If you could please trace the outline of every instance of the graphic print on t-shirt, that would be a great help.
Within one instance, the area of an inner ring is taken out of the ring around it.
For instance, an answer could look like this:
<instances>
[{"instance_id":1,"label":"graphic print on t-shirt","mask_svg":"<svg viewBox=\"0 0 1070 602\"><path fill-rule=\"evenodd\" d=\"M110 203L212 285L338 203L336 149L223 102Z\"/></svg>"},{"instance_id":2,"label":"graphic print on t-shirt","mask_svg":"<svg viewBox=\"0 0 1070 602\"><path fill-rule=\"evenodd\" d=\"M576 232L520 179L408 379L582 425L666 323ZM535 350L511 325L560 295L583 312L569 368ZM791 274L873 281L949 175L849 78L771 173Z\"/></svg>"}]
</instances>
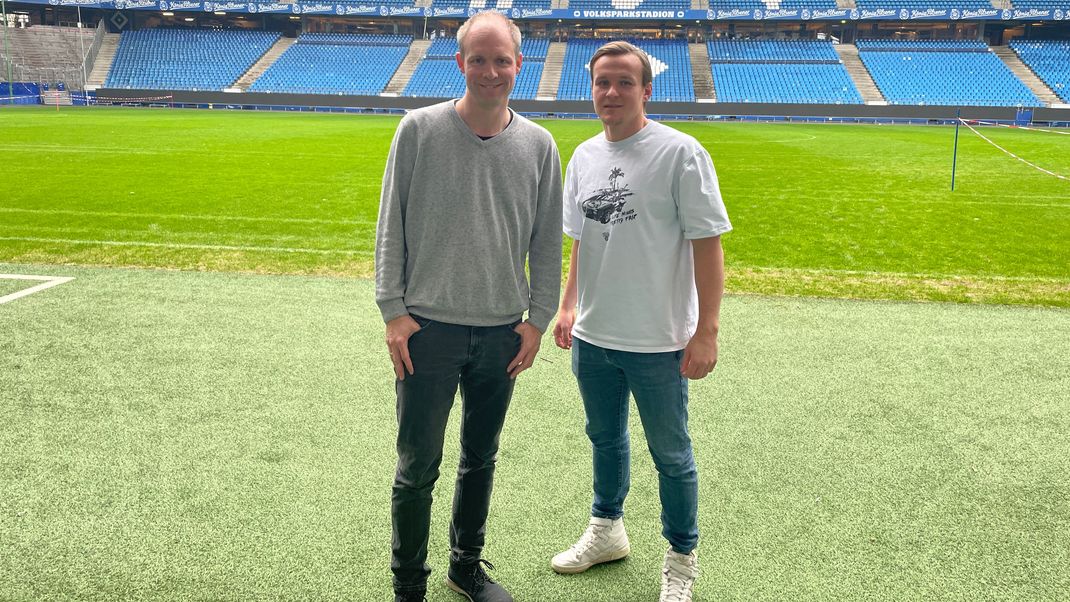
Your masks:
<instances>
[{"instance_id":1,"label":"graphic print on t-shirt","mask_svg":"<svg viewBox=\"0 0 1070 602\"><path fill-rule=\"evenodd\" d=\"M636 214L634 210L624 211L625 199L635 193L628 189L628 184L618 185L618 180L624 177L624 172L618 167L612 167L609 177L610 186L597 189L586 198L580 205L586 218L604 224L614 225L636 219ZM602 237L608 240L608 232L604 232Z\"/></svg>"}]
</instances>

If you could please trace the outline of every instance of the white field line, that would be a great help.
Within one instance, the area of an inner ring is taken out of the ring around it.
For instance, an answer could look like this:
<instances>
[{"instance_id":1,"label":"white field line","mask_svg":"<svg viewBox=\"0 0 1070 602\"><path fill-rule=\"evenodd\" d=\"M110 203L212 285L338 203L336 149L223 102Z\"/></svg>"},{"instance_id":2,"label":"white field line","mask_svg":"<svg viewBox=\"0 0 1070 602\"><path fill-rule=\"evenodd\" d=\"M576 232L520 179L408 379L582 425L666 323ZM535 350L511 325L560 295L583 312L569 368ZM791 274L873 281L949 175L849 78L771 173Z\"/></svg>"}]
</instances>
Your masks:
<instances>
[{"instance_id":1,"label":"white field line","mask_svg":"<svg viewBox=\"0 0 1070 602\"><path fill-rule=\"evenodd\" d=\"M1059 179L1066 181L1070 181L1070 177L1051 171L1033 163L1009 151L991 140L982 134L967 122L960 119L961 122L975 134L983 140L1009 156L1031 167L1036 170Z\"/></svg>"},{"instance_id":2,"label":"white field line","mask_svg":"<svg viewBox=\"0 0 1070 602\"><path fill-rule=\"evenodd\" d=\"M257 222L280 223L291 223L325 225L373 225L378 222L371 220L331 220L312 218L283 218L240 216L199 215L114 212L106 212L75 210L45 209L0 208L0 212L41 214L52 215L71 215L105 217L160 219L220 221Z\"/></svg>"},{"instance_id":3,"label":"white field line","mask_svg":"<svg viewBox=\"0 0 1070 602\"><path fill-rule=\"evenodd\" d=\"M764 273L775 272L819 276L826 275L849 276L858 276L868 278L915 278L939 280L979 280L997 282L1042 282L1054 284L1064 284L1070 287L1070 280L1048 277L1010 276L967 274L923 273L901 272L887 272L828 268L828 269L766 267L748 266L736 266L735 271L747 270L757 273Z\"/></svg>"},{"instance_id":4,"label":"white field line","mask_svg":"<svg viewBox=\"0 0 1070 602\"><path fill-rule=\"evenodd\" d=\"M77 239L46 238L34 237L6 237L0 236L0 241L57 243L87 245L97 245L123 247L139 247L162 248L208 250L276 252L281 253L306 253L328 255L371 255L370 251L320 249L285 247L248 246L169 243L163 243L140 241L81 240Z\"/></svg>"},{"instance_id":5,"label":"white field line","mask_svg":"<svg viewBox=\"0 0 1070 602\"><path fill-rule=\"evenodd\" d=\"M986 121L972 120L967 120L973 123L980 125L1001 127L1009 129L1015 129L1027 131L1036 131L1046 133L1050 133L1062 135L1070 135L1070 131L1061 131L1025 126L1019 126Z\"/></svg>"},{"instance_id":6,"label":"white field line","mask_svg":"<svg viewBox=\"0 0 1070 602\"><path fill-rule=\"evenodd\" d=\"M0 279L44 281L43 283L2 297L0 297L0 304L8 303L15 300L73 280L73 277L58 277L12 274L0 274Z\"/></svg>"}]
</instances>

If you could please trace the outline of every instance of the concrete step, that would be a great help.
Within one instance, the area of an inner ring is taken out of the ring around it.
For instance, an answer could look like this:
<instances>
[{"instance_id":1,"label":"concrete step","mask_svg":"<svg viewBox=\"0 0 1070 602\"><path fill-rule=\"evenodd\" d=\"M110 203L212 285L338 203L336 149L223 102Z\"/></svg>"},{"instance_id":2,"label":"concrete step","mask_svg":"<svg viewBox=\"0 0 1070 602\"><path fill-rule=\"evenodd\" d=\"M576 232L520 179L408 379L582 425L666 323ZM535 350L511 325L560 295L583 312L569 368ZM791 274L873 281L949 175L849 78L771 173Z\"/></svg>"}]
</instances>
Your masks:
<instances>
[{"instance_id":1,"label":"concrete step","mask_svg":"<svg viewBox=\"0 0 1070 602\"><path fill-rule=\"evenodd\" d=\"M408 52L395 73L384 89L381 95L388 96L400 96L403 92L410 81L417 67L425 56L431 44L431 40L414 40L411 45Z\"/></svg>"},{"instance_id":2,"label":"concrete step","mask_svg":"<svg viewBox=\"0 0 1070 602\"><path fill-rule=\"evenodd\" d=\"M878 88L864 64L860 60L857 47L852 44L833 45L845 68L866 104L886 104L887 102Z\"/></svg>"},{"instance_id":3,"label":"concrete step","mask_svg":"<svg viewBox=\"0 0 1070 602\"><path fill-rule=\"evenodd\" d=\"M105 33L94 64L93 69L88 78L86 89L93 90L104 86L113 64L121 36L120 34Z\"/></svg>"},{"instance_id":4,"label":"concrete step","mask_svg":"<svg viewBox=\"0 0 1070 602\"><path fill-rule=\"evenodd\" d=\"M42 103L48 106L72 106L73 102L69 91L56 91L46 91L41 93Z\"/></svg>"},{"instance_id":5,"label":"concrete step","mask_svg":"<svg viewBox=\"0 0 1070 602\"><path fill-rule=\"evenodd\" d=\"M1046 106L1051 106L1062 102L1050 87L1040 79L1032 69L1022 61L1015 51L1007 46L996 46L991 49L1019 80L1023 82Z\"/></svg>"},{"instance_id":6,"label":"concrete step","mask_svg":"<svg viewBox=\"0 0 1070 602\"><path fill-rule=\"evenodd\" d=\"M285 53L297 40L294 38L280 37L247 71L238 78L231 87L244 92L248 91L249 87Z\"/></svg>"},{"instance_id":7,"label":"concrete step","mask_svg":"<svg viewBox=\"0 0 1070 602\"><path fill-rule=\"evenodd\" d=\"M688 43L689 51L696 102L716 102L716 96L707 47L705 43Z\"/></svg>"},{"instance_id":8,"label":"concrete step","mask_svg":"<svg viewBox=\"0 0 1070 602\"><path fill-rule=\"evenodd\" d=\"M546 57L540 82L536 96L538 100L555 100L558 93L563 65L563 60L567 46L567 42L551 42Z\"/></svg>"}]
</instances>

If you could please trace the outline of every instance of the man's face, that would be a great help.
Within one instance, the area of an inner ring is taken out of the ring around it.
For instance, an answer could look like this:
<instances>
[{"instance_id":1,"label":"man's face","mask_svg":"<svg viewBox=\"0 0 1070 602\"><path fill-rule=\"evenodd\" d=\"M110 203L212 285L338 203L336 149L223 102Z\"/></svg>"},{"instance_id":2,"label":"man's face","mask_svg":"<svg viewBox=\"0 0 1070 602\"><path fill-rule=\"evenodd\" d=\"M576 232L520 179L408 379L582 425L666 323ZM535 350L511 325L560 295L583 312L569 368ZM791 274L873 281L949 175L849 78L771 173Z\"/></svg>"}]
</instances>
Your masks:
<instances>
[{"instance_id":1,"label":"man's face","mask_svg":"<svg viewBox=\"0 0 1070 602\"><path fill-rule=\"evenodd\" d=\"M644 116L644 102L649 100L652 90L652 84L642 85L642 64L638 56L630 54L622 55L605 55L599 58L592 67L592 96L596 112L603 123L610 127L641 124Z\"/></svg>"},{"instance_id":2,"label":"man's face","mask_svg":"<svg viewBox=\"0 0 1070 602\"><path fill-rule=\"evenodd\" d=\"M465 38L464 48L457 54L457 62L465 78L468 93L474 100L495 103L507 101L514 86L516 77L520 69L521 57L516 55L516 49L505 25L494 21L483 21L472 26Z\"/></svg>"}]
</instances>

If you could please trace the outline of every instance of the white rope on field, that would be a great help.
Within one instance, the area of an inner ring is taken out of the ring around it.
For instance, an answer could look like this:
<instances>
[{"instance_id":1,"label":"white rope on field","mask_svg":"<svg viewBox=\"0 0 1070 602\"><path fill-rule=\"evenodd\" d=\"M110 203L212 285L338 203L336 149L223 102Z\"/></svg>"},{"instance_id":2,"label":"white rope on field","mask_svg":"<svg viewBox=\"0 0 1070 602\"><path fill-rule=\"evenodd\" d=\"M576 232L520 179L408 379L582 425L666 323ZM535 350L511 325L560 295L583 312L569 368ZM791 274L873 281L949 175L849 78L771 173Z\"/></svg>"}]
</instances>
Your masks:
<instances>
[{"instance_id":1,"label":"white rope on field","mask_svg":"<svg viewBox=\"0 0 1070 602\"><path fill-rule=\"evenodd\" d=\"M959 121L979 137L1006 154L1015 159L1020 161L1033 168L1044 173L1066 181L1070 181L1070 177L1059 174L1039 166L1023 158L1016 155L997 144L979 132L965 120L959 118Z\"/></svg>"},{"instance_id":2,"label":"white rope on field","mask_svg":"<svg viewBox=\"0 0 1070 602\"><path fill-rule=\"evenodd\" d=\"M969 120L974 123L980 125L1003 127L1010 129L1016 129L1028 131L1034 131L1064 135L1070 135L1070 131L1060 131L1040 128L1036 128L1025 126L1019 126L1000 123L976 120Z\"/></svg>"}]
</instances>

